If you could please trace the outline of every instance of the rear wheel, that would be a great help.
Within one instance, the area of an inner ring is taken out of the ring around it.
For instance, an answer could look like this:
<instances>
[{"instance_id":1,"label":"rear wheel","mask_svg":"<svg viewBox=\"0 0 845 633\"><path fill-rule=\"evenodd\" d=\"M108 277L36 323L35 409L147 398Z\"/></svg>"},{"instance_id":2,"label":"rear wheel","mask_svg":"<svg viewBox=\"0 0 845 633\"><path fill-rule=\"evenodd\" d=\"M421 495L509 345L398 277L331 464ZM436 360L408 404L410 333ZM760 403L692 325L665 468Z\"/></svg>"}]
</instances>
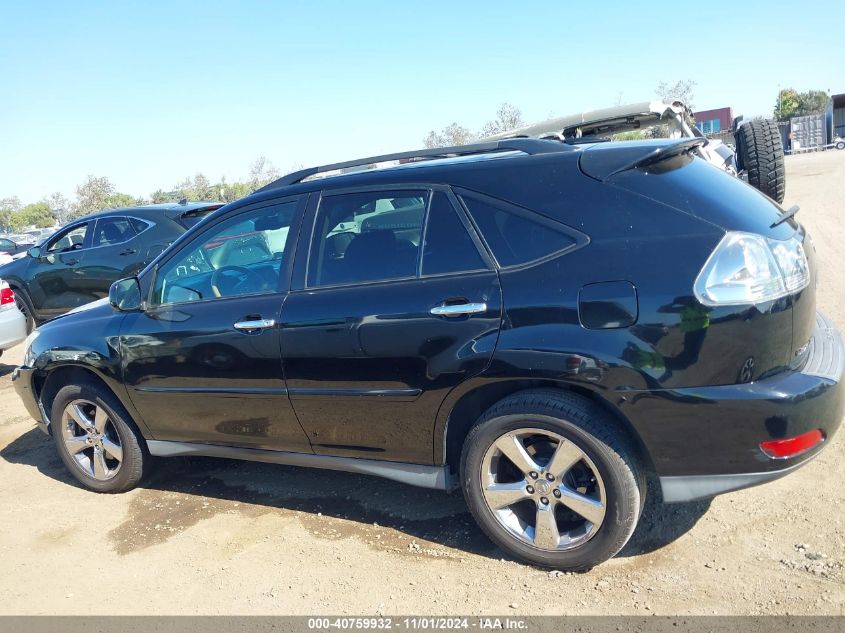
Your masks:
<instances>
[{"instance_id":1,"label":"rear wheel","mask_svg":"<svg viewBox=\"0 0 845 633\"><path fill-rule=\"evenodd\" d=\"M783 202L785 191L785 173L783 145L778 127L772 120L752 120L740 126L736 133L737 160L739 169L746 171L748 183L779 203Z\"/></svg>"},{"instance_id":2,"label":"rear wheel","mask_svg":"<svg viewBox=\"0 0 845 633\"><path fill-rule=\"evenodd\" d=\"M576 571L589 569L615 555L629 539L637 523L645 490L644 480L626 436L617 423L587 399L574 394L549 390L523 392L506 398L483 415L467 437L462 454L461 473L464 494L471 512L481 527L498 546L514 556L540 566Z\"/></svg>"},{"instance_id":3,"label":"rear wheel","mask_svg":"<svg viewBox=\"0 0 845 633\"><path fill-rule=\"evenodd\" d=\"M135 487L142 477L145 460L143 441L119 401L108 389L94 382L66 386L59 390L51 404L51 418L52 436L61 459L74 477L88 489L99 492L122 492Z\"/></svg>"},{"instance_id":4,"label":"rear wheel","mask_svg":"<svg viewBox=\"0 0 845 633\"><path fill-rule=\"evenodd\" d=\"M835 143L835 148L838 150L844 150L845 148L845 141L839 141Z\"/></svg>"}]
</instances>

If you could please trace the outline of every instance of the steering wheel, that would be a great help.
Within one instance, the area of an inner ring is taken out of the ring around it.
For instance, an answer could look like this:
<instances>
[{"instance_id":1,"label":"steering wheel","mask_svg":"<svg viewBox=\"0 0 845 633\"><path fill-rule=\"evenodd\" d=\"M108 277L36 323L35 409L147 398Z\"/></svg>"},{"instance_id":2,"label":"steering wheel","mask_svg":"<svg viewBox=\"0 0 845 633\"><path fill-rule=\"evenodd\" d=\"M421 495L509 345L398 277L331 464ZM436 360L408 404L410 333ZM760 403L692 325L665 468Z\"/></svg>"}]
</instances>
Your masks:
<instances>
[{"instance_id":1,"label":"steering wheel","mask_svg":"<svg viewBox=\"0 0 845 633\"><path fill-rule=\"evenodd\" d=\"M212 291L215 297L229 296L233 294L237 294L238 289L248 281L251 281L253 286L259 288L264 284L262 279L256 272L240 266L224 266L214 271L210 281ZM220 282L230 271L238 274L237 281L229 288L225 288L226 292L221 292L220 286Z\"/></svg>"}]
</instances>

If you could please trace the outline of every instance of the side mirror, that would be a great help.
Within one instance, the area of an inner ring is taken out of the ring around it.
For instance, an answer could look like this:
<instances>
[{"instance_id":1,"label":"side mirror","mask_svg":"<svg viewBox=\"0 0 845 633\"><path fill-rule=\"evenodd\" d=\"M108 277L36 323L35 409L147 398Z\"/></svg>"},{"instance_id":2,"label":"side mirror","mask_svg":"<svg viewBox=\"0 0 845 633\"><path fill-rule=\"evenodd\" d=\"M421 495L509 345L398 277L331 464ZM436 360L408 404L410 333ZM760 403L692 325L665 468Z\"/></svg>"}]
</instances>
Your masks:
<instances>
[{"instance_id":1,"label":"side mirror","mask_svg":"<svg viewBox=\"0 0 845 633\"><path fill-rule=\"evenodd\" d=\"M140 310L142 304L140 283L136 277L131 277L116 281L110 286L109 293L109 303L115 309L127 312Z\"/></svg>"},{"instance_id":2,"label":"side mirror","mask_svg":"<svg viewBox=\"0 0 845 633\"><path fill-rule=\"evenodd\" d=\"M27 250L28 256L36 259L40 258L42 254L40 246L33 246Z\"/></svg>"}]
</instances>

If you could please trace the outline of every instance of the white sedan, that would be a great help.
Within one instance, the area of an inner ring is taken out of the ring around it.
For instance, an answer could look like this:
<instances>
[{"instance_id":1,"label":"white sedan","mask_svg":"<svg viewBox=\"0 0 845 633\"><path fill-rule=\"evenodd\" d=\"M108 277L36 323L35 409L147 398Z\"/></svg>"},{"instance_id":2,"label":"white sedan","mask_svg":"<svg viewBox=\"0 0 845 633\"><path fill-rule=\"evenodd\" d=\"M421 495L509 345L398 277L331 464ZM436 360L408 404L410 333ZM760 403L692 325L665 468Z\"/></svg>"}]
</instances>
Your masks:
<instances>
[{"instance_id":1,"label":"white sedan","mask_svg":"<svg viewBox=\"0 0 845 633\"><path fill-rule=\"evenodd\" d=\"M5 350L9 349L23 341L26 337L26 320L24 316L17 307L14 294L7 282L0 280L0 355Z\"/></svg>"}]
</instances>

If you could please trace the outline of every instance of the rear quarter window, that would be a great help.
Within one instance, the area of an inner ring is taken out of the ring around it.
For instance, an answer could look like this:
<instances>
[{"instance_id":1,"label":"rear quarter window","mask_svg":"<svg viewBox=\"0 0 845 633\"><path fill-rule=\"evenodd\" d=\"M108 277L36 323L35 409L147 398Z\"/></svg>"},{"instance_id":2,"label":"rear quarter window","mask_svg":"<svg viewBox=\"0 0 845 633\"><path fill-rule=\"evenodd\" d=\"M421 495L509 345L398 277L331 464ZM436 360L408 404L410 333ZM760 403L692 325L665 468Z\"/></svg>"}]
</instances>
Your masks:
<instances>
[{"instance_id":1,"label":"rear quarter window","mask_svg":"<svg viewBox=\"0 0 845 633\"><path fill-rule=\"evenodd\" d=\"M462 195L461 199L487 245L500 267L518 266L559 254L577 246L581 240L579 236L566 227L542 216L504 202L484 199L471 195Z\"/></svg>"}]
</instances>

